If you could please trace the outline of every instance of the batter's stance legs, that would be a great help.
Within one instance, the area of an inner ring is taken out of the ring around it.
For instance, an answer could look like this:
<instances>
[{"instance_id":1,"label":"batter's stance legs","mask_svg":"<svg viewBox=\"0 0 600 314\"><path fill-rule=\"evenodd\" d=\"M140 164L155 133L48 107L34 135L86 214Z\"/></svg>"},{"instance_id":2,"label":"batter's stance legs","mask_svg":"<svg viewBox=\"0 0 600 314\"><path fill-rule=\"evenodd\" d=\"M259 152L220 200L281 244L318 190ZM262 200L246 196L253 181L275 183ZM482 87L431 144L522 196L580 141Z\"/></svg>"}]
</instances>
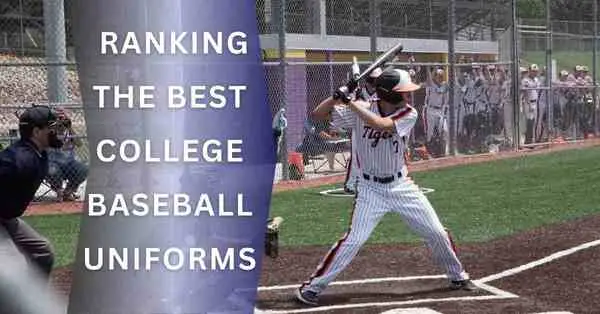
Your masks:
<instances>
[{"instance_id":1,"label":"batter's stance legs","mask_svg":"<svg viewBox=\"0 0 600 314\"><path fill-rule=\"evenodd\" d=\"M386 212L395 212L399 214L411 230L423 238L432 252L435 261L445 272L451 282L451 288L458 289L477 290L469 280L469 276L457 256L450 236L443 226L429 201L419 188L408 178L390 187L366 184L361 186L356 199L349 230L330 250L309 280L302 285L297 292L298 299L306 304L317 305L318 297L337 276L348 266L367 240Z\"/></svg>"},{"instance_id":2,"label":"batter's stance legs","mask_svg":"<svg viewBox=\"0 0 600 314\"><path fill-rule=\"evenodd\" d=\"M333 245L309 280L302 285L300 289L310 291L316 294L321 293L350 263L370 236L372 232L378 224L385 213L383 210L385 206L384 202L379 198L358 196L366 193L365 188L361 187L361 192L357 194L351 220L351 224L345 235Z\"/></svg>"},{"instance_id":3,"label":"batter's stance legs","mask_svg":"<svg viewBox=\"0 0 600 314\"><path fill-rule=\"evenodd\" d=\"M388 210L398 213L411 230L424 239L428 247L432 253L435 261L445 272L451 281L460 281L469 279L469 275L465 271L462 264L457 256L448 233L440 221L438 216L427 198L419 188L408 179L396 186L390 192L392 201L386 204L390 207Z\"/></svg>"}]
</instances>

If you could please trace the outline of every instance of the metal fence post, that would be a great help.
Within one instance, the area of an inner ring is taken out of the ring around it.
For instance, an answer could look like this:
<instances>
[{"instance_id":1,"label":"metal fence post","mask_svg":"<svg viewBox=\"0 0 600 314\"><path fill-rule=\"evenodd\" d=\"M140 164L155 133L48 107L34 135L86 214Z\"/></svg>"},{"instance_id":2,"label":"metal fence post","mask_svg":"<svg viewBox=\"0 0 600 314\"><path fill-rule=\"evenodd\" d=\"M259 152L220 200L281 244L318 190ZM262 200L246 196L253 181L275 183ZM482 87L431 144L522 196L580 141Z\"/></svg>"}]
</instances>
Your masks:
<instances>
[{"instance_id":1,"label":"metal fence post","mask_svg":"<svg viewBox=\"0 0 600 314\"><path fill-rule=\"evenodd\" d=\"M598 116L599 114L597 106L598 106L598 100L597 77L597 65L598 33L598 7L597 0L593 0L593 21L594 25L593 30L593 48L592 75L594 88L593 91L593 96L595 107L593 111L593 115L594 133L596 137L599 135L599 125Z\"/></svg>"},{"instance_id":2,"label":"metal fence post","mask_svg":"<svg viewBox=\"0 0 600 314\"><path fill-rule=\"evenodd\" d=\"M377 58L377 46L378 28L378 24L377 11L378 5L377 0L373 0L369 2L369 9L370 43L370 54L373 61Z\"/></svg>"},{"instance_id":3,"label":"metal fence post","mask_svg":"<svg viewBox=\"0 0 600 314\"><path fill-rule=\"evenodd\" d=\"M279 54L280 86L280 92L282 93L282 97L280 106L284 109L287 107L286 73L286 0L279 0L278 15L277 23L278 23ZM284 129L281 136L281 142L282 152L281 156L282 174L282 180L290 180L289 170L288 151L287 129Z\"/></svg>"},{"instance_id":4,"label":"metal fence post","mask_svg":"<svg viewBox=\"0 0 600 314\"><path fill-rule=\"evenodd\" d=\"M449 139L450 143L449 148L451 156L455 156L457 152L456 147L456 138L457 136L455 110L455 89L456 85L455 72L456 68L455 63L456 59L455 52L455 40L456 18L455 14L456 6L455 0L450 0L448 8L448 60L449 64L448 77L449 95L448 93L449 113Z\"/></svg>"},{"instance_id":5,"label":"metal fence post","mask_svg":"<svg viewBox=\"0 0 600 314\"><path fill-rule=\"evenodd\" d=\"M66 43L64 11L64 0L47 0L43 1L45 37L45 50L47 62L51 63L48 67L47 73L48 95L49 102L62 103L67 102L67 95L65 86L67 86L66 65Z\"/></svg>"},{"instance_id":6,"label":"metal fence post","mask_svg":"<svg viewBox=\"0 0 600 314\"><path fill-rule=\"evenodd\" d=\"M512 72L511 77L512 85L513 119L513 128L514 146L515 150L519 150L521 137L520 130L520 91L519 86L520 82L519 78L520 70L519 41L518 31L519 23L517 12L517 0L511 0L512 24L512 38L513 42L512 53Z\"/></svg>"},{"instance_id":7,"label":"metal fence post","mask_svg":"<svg viewBox=\"0 0 600 314\"><path fill-rule=\"evenodd\" d=\"M546 72L545 76L546 80L546 87L548 88L546 91L546 103L545 101L547 117L548 135L548 142L552 142L555 137L555 130L553 113L554 109L553 85L552 82L554 78L553 76L552 57L553 53L552 36L552 28L550 0L546 0Z\"/></svg>"},{"instance_id":8,"label":"metal fence post","mask_svg":"<svg viewBox=\"0 0 600 314\"><path fill-rule=\"evenodd\" d=\"M24 13L23 6L23 0L19 0L19 15L20 31L19 29L20 40L21 56L25 56L25 49L24 44L25 32L23 20Z\"/></svg>"}]
</instances>

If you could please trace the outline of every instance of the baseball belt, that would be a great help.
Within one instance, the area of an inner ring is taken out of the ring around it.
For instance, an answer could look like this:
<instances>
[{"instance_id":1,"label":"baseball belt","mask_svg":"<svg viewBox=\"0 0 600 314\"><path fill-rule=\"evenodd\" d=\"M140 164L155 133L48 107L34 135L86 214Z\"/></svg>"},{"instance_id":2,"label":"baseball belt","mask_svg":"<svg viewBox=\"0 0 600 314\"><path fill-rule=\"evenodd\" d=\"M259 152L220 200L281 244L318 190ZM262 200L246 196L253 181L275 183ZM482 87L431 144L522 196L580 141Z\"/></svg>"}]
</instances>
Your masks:
<instances>
[{"instance_id":1,"label":"baseball belt","mask_svg":"<svg viewBox=\"0 0 600 314\"><path fill-rule=\"evenodd\" d=\"M402 177L402 173L398 171L397 175L393 175L382 177L374 176L368 175L370 174L363 173L363 177L365 180L372 181L377 183L386 184L390 183L394 181L398 178L398 179Z\"/></svg>"}]
</instances>

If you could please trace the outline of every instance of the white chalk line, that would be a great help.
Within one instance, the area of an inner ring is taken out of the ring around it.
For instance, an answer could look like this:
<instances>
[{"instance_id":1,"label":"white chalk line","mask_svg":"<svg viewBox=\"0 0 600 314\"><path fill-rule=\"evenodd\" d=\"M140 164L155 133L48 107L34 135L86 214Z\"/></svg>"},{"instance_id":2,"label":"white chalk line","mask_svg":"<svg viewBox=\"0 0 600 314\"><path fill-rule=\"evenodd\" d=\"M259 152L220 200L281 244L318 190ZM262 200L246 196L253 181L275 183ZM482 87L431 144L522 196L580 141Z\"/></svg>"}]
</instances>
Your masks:
<instances>
[{"instance_id":1,"label":"white chalk line","mask_svg":"<svg viewBox=\"0 0 600 314\"><path fill-rule=\"evenodd\" d=\"M330 284L330 286L339 286L357 284L362 284L377 283L399 281L423 280L438 279L448 278L444 275L428 275L426 276L395 277L378 278L358 279L360 280L339 281L335 281ZM277 286L259 287L257 291L285 290L294 289L299 287L299 285L283 285Z\"/></svg>"},{"instance_id":2,"label":"white chalk line","mask_svg":"<svg viewBox=\"0 0 600 314\"><path fill-rule=\"evenodd\" d=\"M600 245L600 239L594 241L588 242L572 248L557 252L545 257L529 263L510 269L476 280L479 283L485 283L503 278L517 274L522 272L542 265L567 256L575 253L579 251L594 247Z\"/></svg>"},{"instance_id":3,"label":"white chalk line","mask_svg":"<svg viewBox=\"0 0 600 314\"><path fill-rule=\"evenodd\" d=\"M412 305L416 304L445 302L466 301L478 301L487 300L506 299L509 297L493 295L487 296L470 296L460 297L438 298L440 299L433 298L413 300L406 301L386 302L361 303L353 304L336 305L308 308L288 310L259 310L259 313L270 314L290 314L295 313L318 312L335 310L346 309L350 309L370 307L386 307L393 306Z\"/></svg>"},{"instance_id":4,"label":"white chalk line","mask_svg":"<svg viewBox=\"0 0 600 314\"><path fill-rule=\"evenodd\" d=\"M519 296L515 294L509 292L489 285L475 280L473 280L473 284L484 290L485 290L493 294L507 298L518 298Z\"/></svg>"},{"instance_id":5,"label":"white chalk line","mask_svg":"<svg viewBox=\"0 0 600 314\"><path fill-rule=\"evenodd\" d=\"M430 298L404 301L382 302L363 303L336 305L300 309L286 310L275 310L255 309L255 314L287 314L296 313L315 312L353 308L376 307L382 307L406 305L439 302L468 301L499 299L514 298L519 297L513 294L491 286L482 283L474 282L474 284L492 294L487 296L470 296L442 298ZM447 275L429 275L425 276L394 277L378 278L373 278L356 280L331 282L330 286L342 286L346 285L391 282L422 280L441 279L447 278ZM298 285L282 285L278 286L259 287L257 291L289 290L298 288Z\"/></svg>"}]
</instances>

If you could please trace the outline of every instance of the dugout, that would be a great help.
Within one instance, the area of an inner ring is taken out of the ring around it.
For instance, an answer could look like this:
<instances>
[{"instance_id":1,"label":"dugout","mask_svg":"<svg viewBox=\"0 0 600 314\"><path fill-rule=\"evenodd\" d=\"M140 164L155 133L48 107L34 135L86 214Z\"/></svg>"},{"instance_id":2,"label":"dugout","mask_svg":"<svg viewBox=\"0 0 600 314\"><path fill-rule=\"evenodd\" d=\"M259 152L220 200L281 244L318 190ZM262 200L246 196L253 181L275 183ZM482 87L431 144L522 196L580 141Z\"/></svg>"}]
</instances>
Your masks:
<instances>
[{"instance_id":1,"label":"dugout","mask_svg":"<svg viewBox=\"0 0 600 314\"><path fill-rule=\"evenodd\" d=\"M356 56L363 69L371 62L370 51L370 38L354 36L329 36L298 34L286 34L285 79L281 78L281 68L277 38L269 35L261 35L261 42L269 95L268 97L273 116L283 102L284 92L280 89L285 85L286 106L288 122L287 137L287 150L292 152L303 139L303 126L309 112L323 99L329 96L335 88L345 83L351 66L352 57ZM398 66L406 68L410 66L420 66L420 71L417 75L418 81L423 82L426 78L426 68L430 66L443 66L447 76L448 49L447 40L421 39L378 38L378 53L382 53L388 48L400 41L404 44L404 54ZM457 41L455 45L457 62L497 62L499 51L499 42L487 41ZM422 89L415 94L415 105L421 114L426 90ZM415 130L415 138L420 139L424 135L423 122L420 118ZM411 65L407 62L408 55L413 55L417 61ZM467 68L465 63L459 71Z\"/></svg>"}]
</instances>

